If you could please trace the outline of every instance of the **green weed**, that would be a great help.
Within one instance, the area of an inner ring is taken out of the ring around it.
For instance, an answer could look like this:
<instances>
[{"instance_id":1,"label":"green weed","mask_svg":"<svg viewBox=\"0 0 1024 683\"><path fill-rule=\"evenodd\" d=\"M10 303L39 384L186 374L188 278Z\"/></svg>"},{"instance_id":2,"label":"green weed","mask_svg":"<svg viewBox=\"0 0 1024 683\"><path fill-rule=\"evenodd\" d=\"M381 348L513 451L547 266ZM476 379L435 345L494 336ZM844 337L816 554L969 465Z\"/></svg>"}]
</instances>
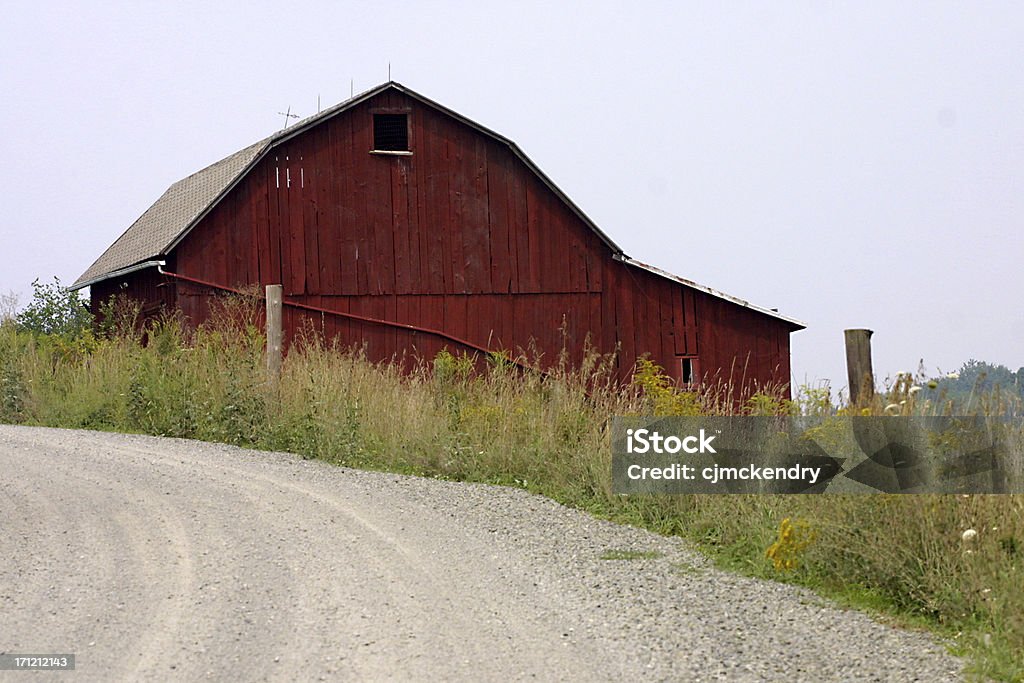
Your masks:
<instances>
[{"instance_id":1,"label":"green weed","mask_svg":"<svg viewBox=\"0 0 1024 683\"><path fill-rule=\"evenodd\" d=\"M650 559L655 559L663 557L663 553L656 551L638 551L630 550L615 549L606 551L600 555L600 559L605 560L627 560Z\"/></svg>"},{"instance_id":2,"label":"green weed","mask_svg":"<svg viewBox=\"0 0 1024 683\"><path fill-rule=\"evenodd\" d=\"M189 437L290 452L341 464L437 477L520 486L600 516L692 539L721 564L750 574L805 584L854 605L886 610L949 635L972 659L975 672L1005 680L1022 680L1024 669L1024 496L842 496L616 496L611 489L609 418L614 415L798 414L825 417L818 439L839 438L826 418L850 412L835 408L827 389L801 389L791 402L786 391L765 387L746 402L735 401L736 387L708 384L680 389L653 362L639 361L633 384L623 386L615 378L613 358L589 352L580 368L559 364L543 374L523 369L532 359L499 354L480 359L443 352L425 363L373 364L357 349L341 349L312 335L296 340L289 350L279 383L267 383L258 311L253 300L221 301L210 324L191 332L174 316L142 330L132 307L110 308L101 334L52 335L20 328L10 321L0 325L0 421ZM921 399L920 379L900 378L862 409L865 414L942 414L946 408L938 398ZM986 416L1021 415L1019 398L974 394L969 404ZM1018 458L1024 449L1024 430L1014 424L1004 436ZM643 559L651 555L613 549L601 556L606 559Z\"/></svg>"}]
</instances>

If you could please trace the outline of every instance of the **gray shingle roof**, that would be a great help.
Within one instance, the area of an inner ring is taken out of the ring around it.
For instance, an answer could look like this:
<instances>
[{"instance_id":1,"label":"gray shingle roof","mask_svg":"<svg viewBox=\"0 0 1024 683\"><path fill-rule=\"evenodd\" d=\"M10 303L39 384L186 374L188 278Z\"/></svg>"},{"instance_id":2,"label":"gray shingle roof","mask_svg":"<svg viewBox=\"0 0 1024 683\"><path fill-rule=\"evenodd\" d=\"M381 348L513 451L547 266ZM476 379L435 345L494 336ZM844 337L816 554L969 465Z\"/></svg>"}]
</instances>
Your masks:
<instances>
[{"instance_id":1,"label":"gray shingle roof","mask_svg":"<svg viewBox=\"0 0 1024 683\"><path fill-rule=\"evenodd\" d=\"M282 139L288 137L394 84L390 83L379 86L300 121L201 170L175 183L120 236L72 285L70 289L78 289L108 278L119 271L159 258L167 253L265 151Z\"/></svg>"},{"instance_id":2,"label":"gray shingle roof","mask_svg":"<svg viewBox=\"0 0 1024 683\"><path fill-rule=\"evenodd\" d=\"M71 288L79 288L103 279L110 274L161 255L173 241L203 213L233 181L254 161L270 142L269 138L243 149L216 163L175 183L120 236L77 280Z\"/></svg>"}]
</instances>

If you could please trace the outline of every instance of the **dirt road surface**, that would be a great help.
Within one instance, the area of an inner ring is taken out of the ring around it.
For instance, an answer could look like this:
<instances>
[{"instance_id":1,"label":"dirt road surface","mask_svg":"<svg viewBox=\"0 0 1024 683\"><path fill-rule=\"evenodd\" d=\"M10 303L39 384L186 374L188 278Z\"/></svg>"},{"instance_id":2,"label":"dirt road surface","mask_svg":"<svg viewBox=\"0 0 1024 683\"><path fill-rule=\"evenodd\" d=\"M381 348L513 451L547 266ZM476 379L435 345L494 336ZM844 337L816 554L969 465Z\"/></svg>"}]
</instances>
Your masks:
<instances>
[{"instance_id":1,"label":"dirt road surface","mask_svg":"<svg viewBox=\"0 0 1024 683\"><path fill-rule=\"evenodd\" d=\"M961 664L927 636L878 624L863 614L836 609L804 590L719 572L680 541L597 520L522 491L352 470L291 456L181 440L0 425L0 653L75 653L76 671L38 675L0 670L0 680L367 680L567 681L640 680L956 681Z\"/></svg>"}]
</instances>

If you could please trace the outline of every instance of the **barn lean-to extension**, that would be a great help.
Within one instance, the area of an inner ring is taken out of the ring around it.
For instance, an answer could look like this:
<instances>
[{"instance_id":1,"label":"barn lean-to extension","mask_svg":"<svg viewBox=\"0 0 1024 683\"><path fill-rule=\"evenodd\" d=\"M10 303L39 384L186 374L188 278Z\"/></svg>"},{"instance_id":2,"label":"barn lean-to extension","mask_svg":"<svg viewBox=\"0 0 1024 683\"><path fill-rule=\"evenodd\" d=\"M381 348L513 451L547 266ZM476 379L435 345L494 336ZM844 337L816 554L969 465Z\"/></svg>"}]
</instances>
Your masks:
<instances>
[{"instance_id":1,"label":"barn lean-to extension","mask_svg":"<svg viewBox=\"0 0 1024 683\"><path fill-rule=\"evenodd\" d=\"M645 353L682 384L710 377L733 382L747 393L757 386L789 383L789 334L804 327L797 321L631 259L537 168L511 141L397 83L388 82L285 129L175 183L87 269L72 287L90 287L93 311L113 294L123 293L140 301L147 316L177 307L193 325L207 318L209 297L220 289L283 284L286 336L310 322L344 344L364 344L369 358L382 361L411 352L428 359L441 349L539 350L550 363L565 346L571 361L580 360L587 338L598 352L618 351L618 366L624 378ZM300 305L337 313L315 315Z\"/></svg>"}]
</instances>

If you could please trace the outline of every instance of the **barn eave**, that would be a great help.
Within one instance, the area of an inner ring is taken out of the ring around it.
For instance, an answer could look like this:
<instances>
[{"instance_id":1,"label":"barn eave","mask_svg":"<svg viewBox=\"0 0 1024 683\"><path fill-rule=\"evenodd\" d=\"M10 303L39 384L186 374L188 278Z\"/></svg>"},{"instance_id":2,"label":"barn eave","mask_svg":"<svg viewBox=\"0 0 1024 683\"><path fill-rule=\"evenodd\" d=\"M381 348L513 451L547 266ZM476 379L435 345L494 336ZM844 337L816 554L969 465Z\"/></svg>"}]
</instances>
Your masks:
<instances>
[{"instance_id":1,"label":"barn eave","mask_svg":"<svg viewBox=\"0 0 1024 683\"><path fill-rule=\"evenodd\" d=\"M755 305L745 300L696 282L675 275L669 272L634 259L622 254L618 254L612 257L626 264L681 284L714 297L770 317L783 321L792 327L792 331L806 330L806 325L800 321L781 314L776 311Z\"/></svg>"},{"instance_id":2,"label":"barn eave","mask_svg":"<svg viewBox=\"0 0 1024 683\"><path fill-rule=\"evenodd\" d=\"M158 268L166 264L165 260L152 259L121 268L93 278L83 281L78 281L68 288L72 291L78 290L106 280L113 279L127 275L150 268Z\"/></svg>"}]
</instances>

